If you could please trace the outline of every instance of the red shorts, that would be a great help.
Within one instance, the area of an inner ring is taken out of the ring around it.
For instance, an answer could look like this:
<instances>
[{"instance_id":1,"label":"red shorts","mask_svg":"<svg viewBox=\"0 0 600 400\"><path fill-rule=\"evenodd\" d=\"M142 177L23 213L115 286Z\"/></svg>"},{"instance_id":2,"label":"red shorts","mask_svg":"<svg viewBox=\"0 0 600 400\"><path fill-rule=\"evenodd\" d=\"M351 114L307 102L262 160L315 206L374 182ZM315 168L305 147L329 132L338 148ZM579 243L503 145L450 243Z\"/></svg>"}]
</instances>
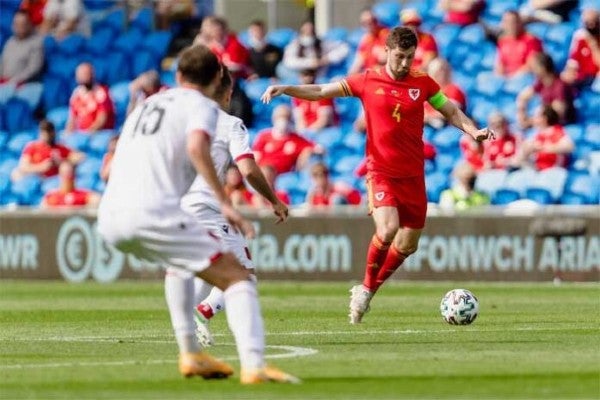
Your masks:
<instances>
[{"instance_id":1,"label":"red shorts","mask_svg":"<svg viewBox=\"0 0 600 400\"><path fill-rule=\"evenodd\" d=\"M427 207L427 201L424 176L420 176L403 178L390 178L379 174L369 173L367 177L367 182L369 209L370 215L374 208L385 206L396 208L399 216L400 226L415 229L421 229L425 226L425 222Z\"/></svg>"}]
</instances>

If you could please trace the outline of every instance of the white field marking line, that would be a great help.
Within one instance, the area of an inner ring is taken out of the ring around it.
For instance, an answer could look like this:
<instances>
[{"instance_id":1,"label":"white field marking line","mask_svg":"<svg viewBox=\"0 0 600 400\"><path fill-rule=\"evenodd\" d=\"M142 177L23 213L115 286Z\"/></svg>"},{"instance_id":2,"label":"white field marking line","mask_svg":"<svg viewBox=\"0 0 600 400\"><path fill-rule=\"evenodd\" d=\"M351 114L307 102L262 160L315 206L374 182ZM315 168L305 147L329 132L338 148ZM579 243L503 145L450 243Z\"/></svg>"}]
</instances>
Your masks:
<instances>
[{"instance_id":1,"label":"white field marking line","mask_svg":"<svg viewBox=\"0 0 600 400\"><path fill-rule=\"evenodd\" d=\"M0 338L0 342L21 341L93 342L115 342L133 340L137 343L170 343L174 340L168 335L145 335L134 335L114 337L108 336L54 336L35 338ZM465 332L461 326L452 326L453 329L421 330L355 330L333 331L297 331L266 333L266 336L303 336L312 335L316 336L320 335L324 336L339 335L373 335L392 334L405 335L429 333L452 333ZM529 327L524 327L512 329L473 329L467 328L466 332L473 333L486 333L520 331L545 332L571 330L582 330L597 329L597 327L588 327L543 328ZM231 336L228 333L214 333L213 337L222 337ZM143 338L157 338L155 340Z\"/></svg>"},{"instance_id":2,"label":"white field marking line","mask_svg":"<svg viewBox=\"0 0 600 400\"><path fill-rule=\"evenodd\" d=\"M172 364L178 361L175 359L163 360L135 360L121 361L73 362L55 363L25 364L0 365L0 370L15 369L50 368L77 367L117 366L134 365L145 365ZM265 347L285 351L284 353L270 354L265 355L265 359L278 359L299 357L310 356L318 353L318 350L310 348L293 346L268 345ZM238 358L235 356L226 356L219 358L226 361L232 361Z\"/></svg>"}]
</instances>

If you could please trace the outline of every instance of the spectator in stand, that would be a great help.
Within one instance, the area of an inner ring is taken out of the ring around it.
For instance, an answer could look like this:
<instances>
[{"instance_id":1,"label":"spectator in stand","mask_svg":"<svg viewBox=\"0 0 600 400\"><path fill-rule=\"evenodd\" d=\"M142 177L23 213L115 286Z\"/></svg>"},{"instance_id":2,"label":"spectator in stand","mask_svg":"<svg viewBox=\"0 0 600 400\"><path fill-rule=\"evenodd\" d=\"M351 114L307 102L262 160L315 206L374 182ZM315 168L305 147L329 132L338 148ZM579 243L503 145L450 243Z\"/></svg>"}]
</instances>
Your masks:
<instances>
[{"instance_id":1,"label":"spectator in stand","mask_svg":"<svg viewBox=\"0 0 600 400\"><path fill-rule=\"evenodd\" d=\"M96 208L100 200L100 195L94 192L87 190L79 189L75 187L75 166L67 160L60 162L59 171L59 188L55 190L47 192L42 199L41 207L45 208L66 207L89 207Z\"/></svg>"},{"instance_id":2,"label":"spectator in stand","mask_svg":"<svg viewBox=\"0 0 600 400\"><path fill-rule=\"evenodd\" d=\"M419 69L423 71L427 71L429 63L438 56L438 48L434 37L429 33L422 31L420 28L422 20L417 10L413 9L406 9L401 12L400 16L400 20L403 25L413 28L418 38L418 42L412 66L412 68Z\"/></svg>"},{"instance_id":3,"label":"spectator in stand","mask_svg":"<svg viewBox=\"0 0 600 400\"><path fill-rule=\"evenodd\" d=\"M65 132L70 133L76 130L91 133L104 129L114 129L115 117L114 106L108 90L105 86L96 83L95 79L93 66L89 63L80 63L76 70L76 80L78 85L74 90L71 96L69 104L69 117L66 125Z\"/></svg>"},{"instance_id":4,"label":"spectator in stand","mask_svg":"<svg viewBox=\"0 0 600 400\"><path fill-rule=\"evenodd\" d=\"M40 32L44 34L50 34L56 37L57 39L61 39L72 33L76 32L89 37L91 30L90 22L87 17L85 8L82 0L47 0L43 13L44 19L40 27Z\"/></svg>"},{"instance_id":5,"label":"spectator in stand","mask_svg":"<svg viewBox=\"0 0 600 400\"><path fill-rule=\"evenodd\" d=\"M577 8L579 4L579 0L529 0L522 5L519 11L522 19L525 23L536 22L542 22L554 24L569 20L570 13Z\"/></svg>"},{"instance_id":6,"label":"spectator in stand","mask_svg":"<svg viewBox=\"0 0 600 400\"><path fill-rule=\"evenodd\" d=\"M274 168L276 175L294 170L299 170L303 168L312 154L323 154L324 150L321 146L306 139L294 131L292 119L292 112L289 106L285 105L279 105L273 111L272 118L273 128L262 130L258 135L252 147L258 164L262 166L268 165Z\"/></svg>"},{"instance_id":7,"label":"spectator in stand","mask_svg":"<svg viewBox=\"0 0 600 400\"><path fill-rule=\"evenodd\" d=\"M36 175L45 178L54 176L58 174L58 166L62 161L67 160L74 164L78 163L85 157L82 153L74 151L60 144L56 143L56 134L54 125L50 121L42 120L39 124L39 135L38 140L28 143L24 148L21 155L18 166L13 170L11 177L14 182L28 175Z\"/></svg>"},{"instance_id":8,"label":"spectator in stand","mask_svg":"<svg viewBox=\"0 0 600 400\"><path fill-rule=\"evenodd\" d=\"M156 29L161 30L169 30L173 22L183 20L189 20L198 14L197 3L193 0L156 0L152 3L154 4L155 22Z\"/></svg>"},{"instance_id":9,"label":"spectator in stand","mask_svg":"<svg viewBox=\"0 0 600 400\"><path fill-rule=\"evenodd\" d=\"M248 206L252 204L252 194L246 186L241 173L236 164L231 164L227 170L225 179L224 188L225 192L230 199L234 207L244 206Z\"/></svg>"},{"instance_id":10,"label":"spectator in stand","mask_svg":"<svg viewBox=\"0 0 600 400\"><path fill-rule=\"evenodd\" d=\"M312 165L311 170L312 187L307 194L306 203L312 207L317 207L337 205L359 205L361 201L361 193L347 184L339 183L334 184L330 179L329 175L329 171L326 165L320 161Z\"/></svg>"},{"instance_id":11,"label":"spectator in stand","mask_svg":"<svg viewBox=\"0 0 600 400\"><path fill-rule=\"evenodd\" d=\"M380 24L371 9L364 9L360 15L360 25L366 32L359 43L353 63L348 72L349 75L361 72L372 67L384 65L386 61L385 43L389 32L389 29Z\"/></svg>"},{"instance_id":12,"label":"spectator in stand","mask_svg":"<svg viewBox=\"0 0 600 400\"><path fill-rule=\"evenodd\" d=\"M293 111L296 130L299 132L310 131L317 132L326 127L337 125L339 121L335 109L333 99L324 99L317 101L310 101L296 98L292 98ZM300 72L300 79L301 83L306 85L315 83L317 71L308 69Z\"/></svg>"},{"instance_id":13,"label":"spectator in stand","mask_svg":"<svg viewBox=\"0 0 600 400\"><path fill-rule=\"evenodd\" d=\"M440 196L439 204L442 209L446 211L463 211L469 208L490 204L490 198L485 194L475 190L475 184L477 176L475 170L467 163L457 164L453 171L453 183L451 188L443 191Z\"/></svg>"},{"instance_id":14,"label":"spectator in stand","mask_svg":"<svg viewBox=\"0 0 600 400\"><path fill-rule=\"evenodd\" d=\"M100 177L104 182L108 182L109 179L111 166L114 155L119 137L114 135L110 140L108 144L107 152L104 154L100 170Z\"/></svg>"},{"instance_id":15,"label":"spectator in stand","mask_svg":"<svg viewBox=\"0 0 600 400\"><path fill-rule=\"evenodd\" d=\"M15 13L13 18L12 27L13 34L8 40L5 45L0 58L0 84L10 84L15 86L36 80L40 76L44 63L43 38L34 32L31 22L27 13L20 10Z\"/></svg>"},{"instance_id":16,"label":"spectator in stand","mask_svg":"<svg viewBox=\"0 0 600 400\"><path fill-rule=\"evenodd\" d=\"M275 184L278 173L275 167L271 165L266 164L261 166L261 170L267 181L270 187L274 190L275 194L280 201L286 205L290 205L290 199L288 193L282 190L275 189ZM254 194L251 198L251 202L253 207L258 209L267 208L271 209L271 204L267 199L260 195Z\"/></svg>"},{"instance_id":17,"label":"spectator in stand","mask_svg":"<svg viewBox=\"0 0 600 400\"><path fill-rule=\"evenodd\" d=\"M534 125L538 131L533 137L528 139L523 142L515 160L515 166L527 166L531 161L538 171L553 167L567 167L570 155L574 149L574 144L560 123L559 114L549 105L544 105L537 110L534 119Z\"/></svg>"},{"instance_id":18,"label":"spectator in stand","mask_svg":"<svg viewBox=\"0 0 600 400\"><path fill-rule=\"evenodd\" d=\"M278 47L266 41L266 29L263 20L253 20L248 28L250 47L249 51L250 65L252 72L249 79L262 78L276 78L276 68L283 58L283 51Z\"/></svg>"},{"instance_id":19,"label":"spectator in stand","mask_svg":"<svg viewBox=\"0 0 600 400\"><path fill-rule=\"evenodd\" d=\"M27 13L33 26L36 28L42 24L44 17L44 9L46 5L47 0L22 0L19 9Z\"/></svg>"},{"instance_id":20,"label":"spectator in stand","mask_svg":"<svg viewBox=\"0 0 600 400\"><path fill-rule=\"evenodd\" d=\"M230 31L226 19L218 16L209 16L203 19L199 33L194 42L204 44L210 48L224 65L228 67L234 78L245 78L249 76L250 62L249 52L242 44L234 33Z\"/></svg>"},{"instance_id":21,"label":"spectator in stand","mask_svg":"<svg viewBox=\"0 0 600 400\"><path fill-rule=\"evenodd\" d=\"M508 169L512 168L518 145L517 137L511 133L509 123L505 116L499 112L493 112L488 119L488 126L496 133L496 139L492 141L486 142L483 146L476 142L465 136L461 137L460 146L465 162L474 170L478 172L485 169Z\"/></svg>"},{"instance_id":22,"label":"spectator in stand","mask_svg":"<svg viewBox=\"0 0 600 400\"><path fill-rule=\"evenodd\" d=\"M481 13L485 7L485 0L439 0L439 7L446 12L443 22L462 26L466 26L477 22Z\"/></svg>"},{"instance_id":23,"label":"spectator in stand","mask_svg":"<svg viewBox=\"0 0 600 400\"><path fill-rule=\"evenodd\" d=\"M523 129L528 128L533 124L527 113L527 105L534 95L538 95L541 99L542 104L551 106L559 115L559 120L561 124L568 124L576 122L576 114L574 104L574 91L572 87L561 80L555 69L554 63L551 57L544 53L537 53L532 60L532 69L536 79L533 85L527 87L522 90L517 97L517 115L519 123Z\"/></svg>"},{"instance_id":24,"label":"spectator in stand","mask_svg":"<svg viewBox=\"0 0 600 400\"><path fill-rule=\"evenodd\" d=\"M156 70L150 70L141 74L129 84L129 102L127 108L127 115L139 104L143 102L146 98L167 88L166 86L161 84L160 77Z\"/></svg>"},{"instance_id":25,"label":"spectator in stand","mask_svg":"<svg viewBox=\"0 0 600 400\"><path fill-rule=\"evenodd\" d=\"M318 70L319 74L324 74L329 66L338 64L345 60L350 51L349 47L345 42L322 40L316 35L313 22L309 21L304 21L300 27L298 36L294 39L285 47L283 59L281 66L278 70L278 74L282 79L287 77L294 78L303 70L310 69Z\"/></svg>"},{"instance_id":26,"label":"spectator in stand","mask_svg":"<svg viewBox=\"0 0 600 400\"><path fill-rule=\"evenodd\" d=\"M428 73L440 86L443 93L463 111L466 109L466 96L459 86L452 82L452 70L450 64L444 59L438 57L431 61L428 66ZM442 128L445 124L445 120L441 113L437 111L426 102L424 105L424 119L425 123L437 129Z\"/></svg>"},{"instance_id":27,"label":"spectator in stand","mask_svg":"<svg viewBox=\"0 0 600 400\"><path fill-rule=\"evenodd\" d=\"M531 72L529 60L532 56L542 51L542 42L535 36L525 31L523 23L518 13L514 9L504 13L502 17L501 24L502 32L498 38L497 47L497 57L495 67L495 74L506 77L511 77L523 73L527 73Z\"/></svg>"},{"instance_id":28,"label":"spectator in stand","mask_svg":"<svg viewBox=\"0 0 600 400\"><path fill-rule=\"evenodd\" d=\"M597 9L587 8L581 13L581 20L583 27L575 32L571 42L569 58L566 64L565 69L561 75L561 79L565 82L580 87L590 86L596 78L600 75L600 13Z\"/></svg>"}]
</instances>

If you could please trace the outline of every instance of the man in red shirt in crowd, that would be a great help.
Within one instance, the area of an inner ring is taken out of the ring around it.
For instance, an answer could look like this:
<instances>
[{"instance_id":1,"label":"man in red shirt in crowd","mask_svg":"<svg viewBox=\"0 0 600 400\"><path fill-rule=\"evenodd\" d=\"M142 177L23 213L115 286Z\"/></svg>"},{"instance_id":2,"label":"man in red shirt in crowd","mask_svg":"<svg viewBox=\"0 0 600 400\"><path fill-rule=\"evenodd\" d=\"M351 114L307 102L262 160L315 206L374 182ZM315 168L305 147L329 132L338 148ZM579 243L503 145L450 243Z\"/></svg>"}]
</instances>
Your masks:
<instances>
[{"instance_id":1,"label":"man in red shirt in crowd","mask_svg":"<svg viewBox=\"0 0 600 400\"><path fill-rule=\"evenodd\" d=\"M330 180L329 171L326 165L320 161L312 165L311 170L312 187L307 194L306 198L306 202L309 206L316 207L326 207L336 205L359 205L362 199L359 191L346 183L335 183Z\"/></svg>"},{"instance_id":2,"label":"man in red shirt in crowd","mask_svg":"<svg viewBox=\"0 0 600 400\"><path fill-rule=\"evenodd\" d=\"M369 68L385 64L385 40L390 30L379 24L377 19L372 10L366 9L361 12L360 19L360 25L367 31L362 38L358 46L355 58L353 63L349 70L349 74L357 73Z\"/></svg>"},{"instance_id":3,"label":"man in red shirt in crowd","mask_svg":"<svg viewBox=\"0 0 600 400\"><path fill-rule=\"evenodd\" d=\"M313 131L318 131L326 127L338 125L339 120L335 110L333 99L324 99L315 102L297 98L293 98L292 101L295 124L298 131L302 132L306 130ZM308 69L300 71L300 81L304 84L314 84L317 71Z\"/></svg>"},{"instance_id":4,"label":"man in red shirt in crowd","mask_svg":"<svg viewBox=\"0 0 600 400\"><path fill-rule=\"evenodd\" d=\"M430 62L438 56L438 49L434 36L419 29L422 22L421 16L419 14L415 9L407 9L401 12L400 19L403 25L413 28L417 34L418 42L413 63L412 68L426 71Z\"/></svg>"},{"instance_id":5,"label":"man in red shirt in crowd","mask_svg":"<svg viewBox=\"0 0 600 400\"><path fill-rule=\"evenodd\" d=\"M113 102L106 87L95 82L94 69L90 63L81 63L76 70L76 80L78 85L74 90L71 96L69 104L69 118L65 130L68 133L75 131L81 131L91 133L104 129L113 129L115 122L115 114Z\"/></svg>"},{"instance_id":6,"label":"man in red shirt in crowd","mask_svg":"<svg viewBox=\"0 0 600 400\"><path fill-rule=\"evenodd\" d=\"M99 204L100 197L98 194L87 190L77 189L75 186L75 168L73 164L66 160L59 165L59 172L60 184L57 190L50 191L44 195L41 206L45 208L62 207L95 207Z\"/></svg>"},{"instance_id":7,"label":"man in red shirt in crowd","mask_svg":"<svg viewBox=\"0 0 600 400\"><path fill-rule=\"evenodd\" d=\"M229 30L227 21L224 18L216 16L207 16L202 22L200 32L193 43L198 44L203 44L210 48L211 50L229 70L235 78L245 78L249 75L250 69L250 55L248 49L245 48L234 33Z\"/></svg>"},{"instance_id":8,"label":"man in red shirt in crowd","mask_svg":"<svg viewBox=\"0 0 600 400\"><path fill-rule=\"evenodd\" d=\"M338 82L315 85L277 85L268 87L262 98L264 102L269 102L272 98L283 94L313 100L336 97L353 96L361 99L366 114L367 134L366 154L367 158L369 207L375 223L376 231L369 245L363 285L354 286L351 290L350 323L360 323L364 314L368 311L371 298L379 288L417 247L425 221L427 205L424 174L423 136L424 116L423 105L426 101L442 113L449 123L460 129L477 141L482 141L494 136L487 128L479 130L473 121L442 93L438 84L427 75L411 68L417 45L417 38L412 28L396 27L389 32L385 47L387 57L385 66L349 76Z\"/></svg>"},{"instance_id":9,"label":"man in red shirt in crowd","mask_svg":"<svg viewBox=\"0 0 600 400\"><path fill-rule=\"evenodd\" d=\"M581 19L583 27L575 32L572 39L569 57L565 69L561 75L562 80L567 83L582 86L590 85L600 73L600 14L598 10L589 8L582 12Z\"/></svg>"},{"instance_id":10,"label":"man in red shirt in crowd","mask_svg":"<svg viewBox=\"0 0 600 400\"><path fill-rule=\"evenodd\" d=\"M258 164L261 166L269 165L273 167L278 174L301 169L307 162L310 156L314 153L319 154L323 153L323 149L318 145L310 141L293 131L292 116L291 109L286 105L279 105L273 110L272 119L273 127L262 131L258 134L252 147Z\"/></svg>"},{"instance_id":11,"label":"man in red shirt in crowd","mask_svg":"<svg viewBox=\"0 0 600 400\"><path fill-rule=\"evenodd\" d=\"M516 11L508 11L503 14L501 22L502 32L498 40L497 47L497 58L495 68L496 74L506 77L510 77L522 73L530 72L529 60L532 55L542 51L542 42L536 37L525 31L523 24L519 15Z\"/></svg>"},{"instance_id":12,"label":"man in red shirt in crowd","mask_svg":"<svg viewBox=\"0 0 600 400\"><path fill-rule=\"evenodd\" d=\"M440 0L439 7L446 12L444 19L444 22L457 25L464 26L476 23L478 20L481 13L485 7L485 0Z\"/></svg>"},{"instance_id":13,"label":"man in red shirt in crowd","mask_svg":"<svg viewBox=\"0 0 600 400\"><path fill-rule=\"evenodd\" d=\"M15 181L20 179L27 175L36 174L44 178L54 176L58 174L58 166L64 160L68 160L75 164L81 161L84 157L83 153L76 152L56 142L55 126L49 121L43 119L39 124L39 140L28 143L24 148L17 167L12 173L12 179Z\"/></svg>"}]
</instances>

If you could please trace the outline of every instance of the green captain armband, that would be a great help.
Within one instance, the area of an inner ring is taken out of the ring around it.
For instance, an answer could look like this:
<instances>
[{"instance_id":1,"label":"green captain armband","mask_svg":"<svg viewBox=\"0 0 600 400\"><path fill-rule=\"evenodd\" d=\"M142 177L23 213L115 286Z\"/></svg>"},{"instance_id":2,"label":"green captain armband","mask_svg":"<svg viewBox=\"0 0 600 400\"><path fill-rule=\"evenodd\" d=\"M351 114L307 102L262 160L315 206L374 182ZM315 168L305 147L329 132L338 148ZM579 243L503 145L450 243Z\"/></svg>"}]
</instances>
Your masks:
<instances>
[{"instance_id":1,"label":"green captain armband","mask_svg":"<svg viewBox=\"0 0 600 400\"><path fill-rule=\"evenodd\" d=\"M428 99L429 104L436 110L442 107L448 100L448 99L444 93L440 90L434 95Z\"/></svg>"}]
</instances>

